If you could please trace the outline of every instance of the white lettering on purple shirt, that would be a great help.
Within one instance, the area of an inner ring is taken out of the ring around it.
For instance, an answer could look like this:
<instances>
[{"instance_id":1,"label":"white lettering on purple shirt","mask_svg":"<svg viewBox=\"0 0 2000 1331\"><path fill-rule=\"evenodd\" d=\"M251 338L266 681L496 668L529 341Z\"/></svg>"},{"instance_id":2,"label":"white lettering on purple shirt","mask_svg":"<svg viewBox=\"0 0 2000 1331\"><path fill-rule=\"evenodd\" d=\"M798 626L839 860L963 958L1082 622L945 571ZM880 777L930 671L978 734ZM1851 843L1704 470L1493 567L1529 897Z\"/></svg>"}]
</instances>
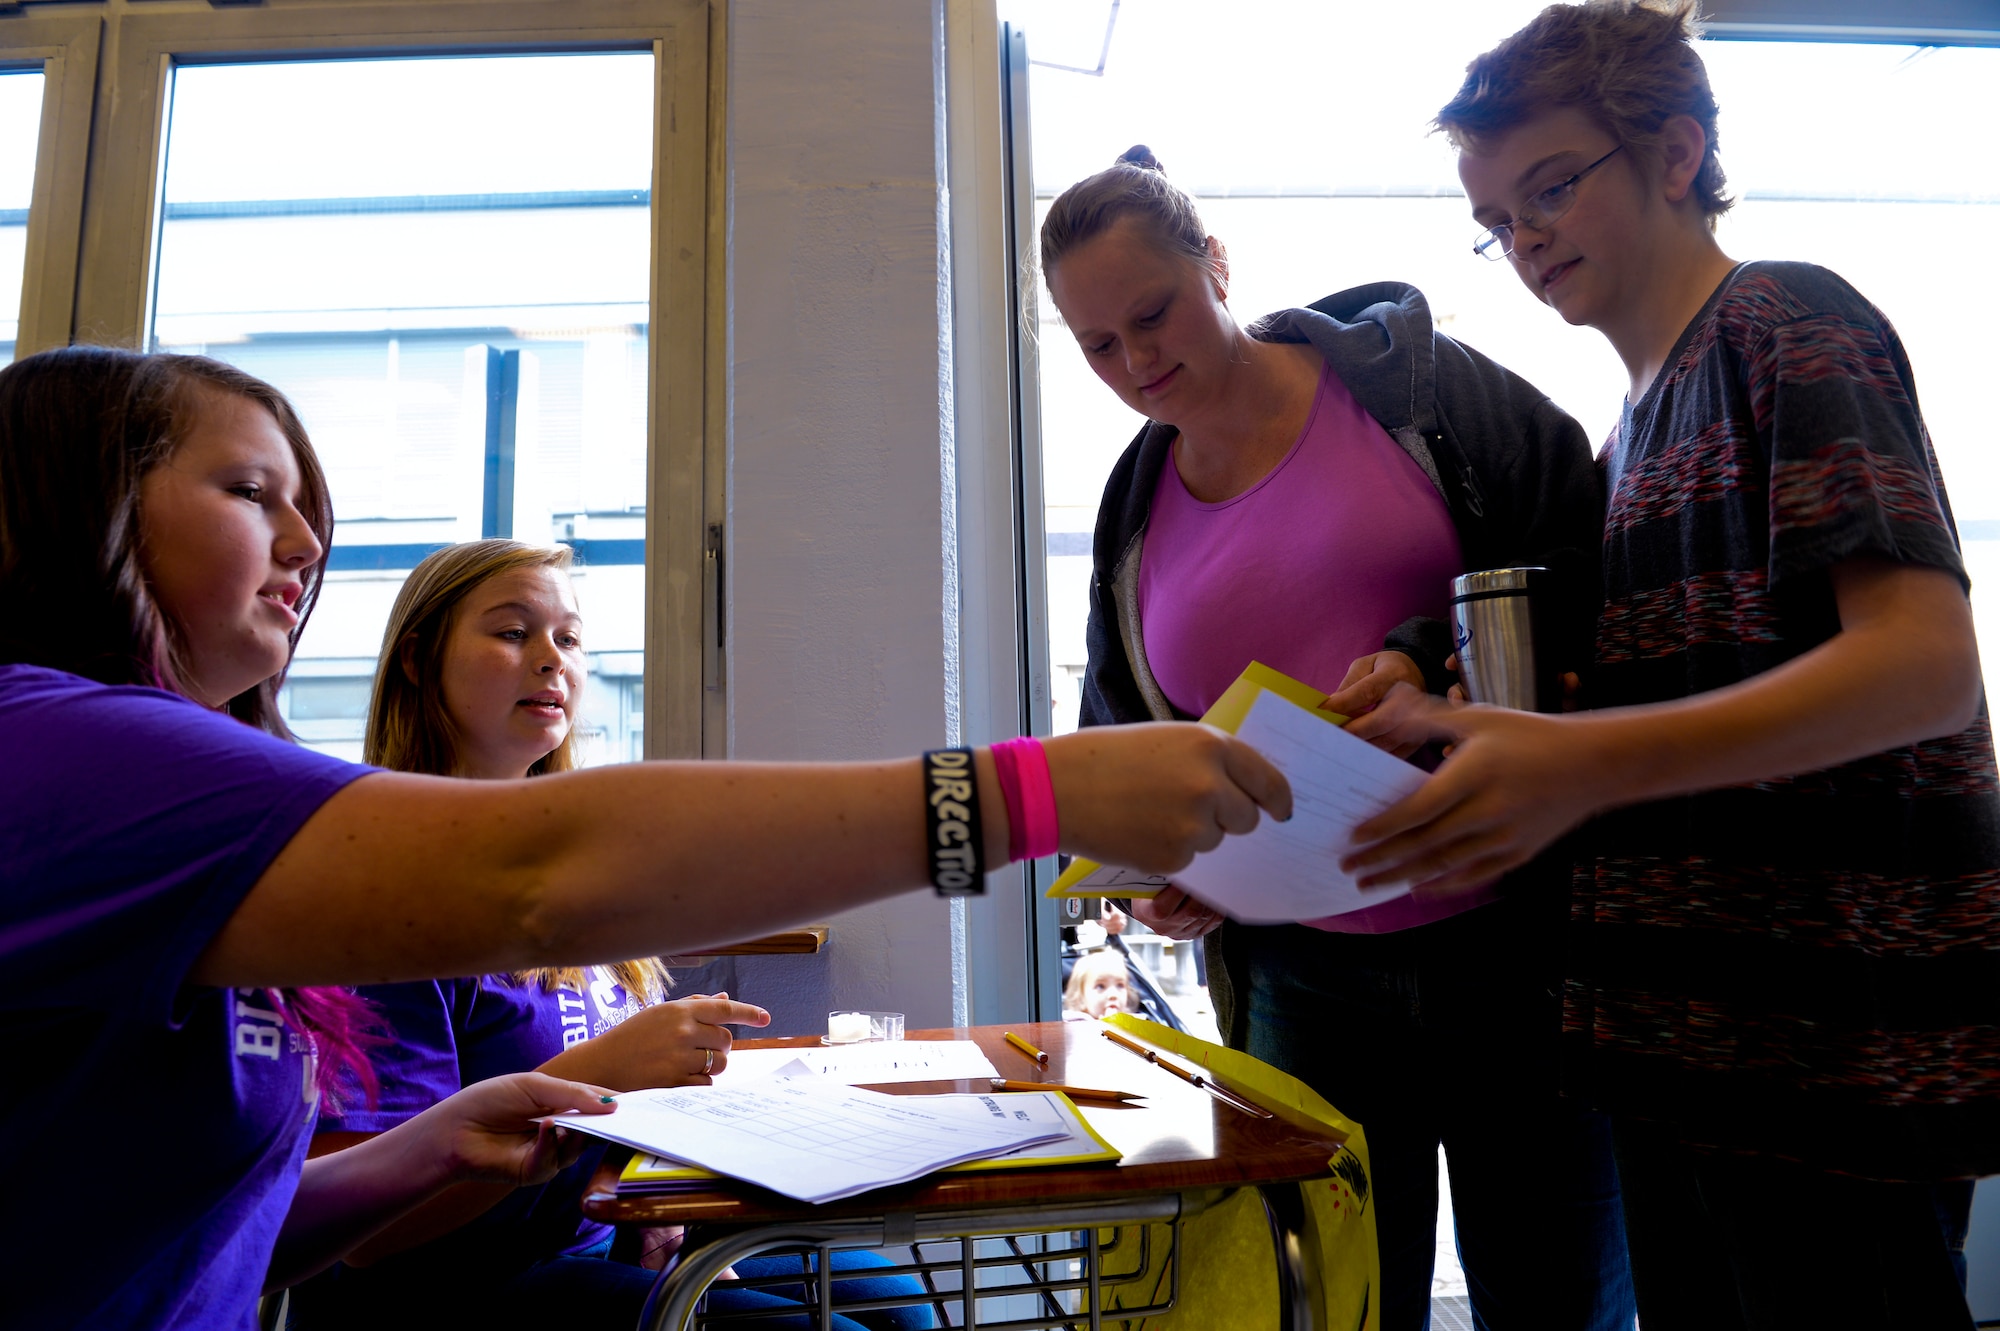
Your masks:
<instances>
[{"instance_id":1,"label":"white lettering on purple shirt","mask_svg":"<svg viewBox=\"0 0 2000 1331\"><path fill-rule=\"evenodd\" d=\"M273 1010L254 1006L242 999L240 991L235 1003L235 1052L237 1057L253 1056L276 1060L282 1055L282 1045L280 1037L284 1024L281 1014Z\"/></svg>"}]
</instances>

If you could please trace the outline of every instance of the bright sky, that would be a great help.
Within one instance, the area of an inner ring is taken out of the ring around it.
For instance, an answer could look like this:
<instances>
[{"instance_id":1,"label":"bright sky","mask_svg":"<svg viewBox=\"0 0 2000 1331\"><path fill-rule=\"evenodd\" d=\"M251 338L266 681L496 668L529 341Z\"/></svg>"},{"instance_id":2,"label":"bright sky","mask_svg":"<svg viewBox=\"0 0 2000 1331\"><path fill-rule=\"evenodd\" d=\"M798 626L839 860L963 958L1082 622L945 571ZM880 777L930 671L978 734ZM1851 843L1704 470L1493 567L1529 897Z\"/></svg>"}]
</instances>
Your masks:
<instances>
[{"instance_id":1,"label":"bright sky","mask_svg":"<svg viewBox=\"0 0 2000 1331\"><path fill-rule=\"evenodd\" d=\"M166 192L168 202L646 188L649 184L654 62L650 53L328 62L183 67L176 76Z\"/></svg>"},{"instance_id":2,"label":"bright sky","mask_svg":"<svg viewBox=\"0 0 2000 1331\"><path fill-rule=\"evenodd\" d=\"M1101 78L1036 67L1032 82L1037 186L1052 191L1105 166L1135 141L1150 144L1176 181L1200 194L1214 187L1458 188L1451 151L1425 126L1457 89L1467 62L1531 19L1545 0L1427 0L1421 5L1364 4L1343 0L1122 0ZM1709 42L1701 49L1723 112L1720 143L1731 181L1754 190L1980 196L2000 202L2000 156L1982 143L2000 70L2000 50ZM1110 0L1000 0L1001 16L1026 31L1031 59L1094 68L1102 51Z\"/></svg>"},{"instance_id":3,"label":"bright sky","mask_svg":"<svg viewBox=\"0 0 2000 1331\"><path fill-rule=\"evenodd\" d=\"M40 121L44 77L39 71L0 73L0 209L22 209L28 206L32 194L33 178Z\"/></svg>"}]
</instances>

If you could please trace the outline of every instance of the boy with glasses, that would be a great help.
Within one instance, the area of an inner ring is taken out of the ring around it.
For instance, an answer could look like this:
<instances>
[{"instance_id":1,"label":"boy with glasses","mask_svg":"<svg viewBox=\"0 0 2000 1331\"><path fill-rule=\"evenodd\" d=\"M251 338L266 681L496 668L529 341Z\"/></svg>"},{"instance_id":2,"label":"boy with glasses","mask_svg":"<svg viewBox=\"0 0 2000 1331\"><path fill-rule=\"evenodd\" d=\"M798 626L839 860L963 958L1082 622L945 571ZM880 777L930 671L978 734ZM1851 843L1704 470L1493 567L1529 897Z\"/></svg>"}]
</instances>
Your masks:
<instances>
[{"instance_id":1,"label":"boy with glasses","mask_svg":"<svg viewBox=\"0 0 2000 1331\"><path fill-rule=\"evenodd\" d=\"M1903 350L1887 320L1839 276L1804 263L1735 263L1716 243L1714 221L1730 206L1716 152L1716 106L1693 42L1693 0L1595 0L1552 7L1473 65L1437 123L1455 143L1484 258L1506 258L1537 300L1608 337L1631 377L1622 421L1600 456L1608 497L1602 610L1588 712L1555 718L1476 707L1449 713L1404 698L1405 725L1458 746L1425 788L1361 829L1351 863L1367 882L1412 881L1445 893L1488 881L1589 819L1573 893L1565 1019L1567 1088L1613 1114L1641 1323L1649 1331L1742 1327L1965 1328L1972 1324L1952 1261L1976 1176L2000 1171L2000 791L1956 533Z\"/></svg>"}]
</instances>

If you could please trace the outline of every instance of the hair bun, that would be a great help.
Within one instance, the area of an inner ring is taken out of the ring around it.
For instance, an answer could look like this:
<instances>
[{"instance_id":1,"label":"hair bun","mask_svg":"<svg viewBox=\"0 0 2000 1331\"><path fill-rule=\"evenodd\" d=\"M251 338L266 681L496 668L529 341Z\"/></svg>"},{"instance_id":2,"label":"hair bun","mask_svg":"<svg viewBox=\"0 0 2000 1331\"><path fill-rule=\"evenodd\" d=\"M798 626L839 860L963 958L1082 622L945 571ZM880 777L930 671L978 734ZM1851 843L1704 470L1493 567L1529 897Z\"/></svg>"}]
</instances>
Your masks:
<instances>
[{"instance_id":1,"label":"hair bun","mask_svg":"<svg viewBox=\"0 0 2000 1331\"><path fill-rule=\"evenodd\" d=\"M1147 145L1139 144L1129 148L1117 158L1116 164L1129 166L1152 171L1165 175L1164 167Z\"/></svg>"}]
</instances>

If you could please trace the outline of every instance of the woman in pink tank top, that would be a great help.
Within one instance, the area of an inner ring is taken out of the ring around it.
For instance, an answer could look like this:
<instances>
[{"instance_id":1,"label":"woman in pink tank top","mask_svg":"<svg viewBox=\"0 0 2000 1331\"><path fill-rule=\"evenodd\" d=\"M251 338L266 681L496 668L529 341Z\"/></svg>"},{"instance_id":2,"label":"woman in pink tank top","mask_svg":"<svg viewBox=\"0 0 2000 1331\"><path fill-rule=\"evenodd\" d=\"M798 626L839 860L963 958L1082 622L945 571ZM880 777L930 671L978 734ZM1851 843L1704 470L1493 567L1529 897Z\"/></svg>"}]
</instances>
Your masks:
<instances>
[{"instance_id":1,"label":"woman in pink tank top","mask_svg":"<svg viewBox=\"0 0 2000 1331\"><path fill-rule=\"evenodd\" d=\"M1583 432L1544 395L1478 353L1434 331L1421 292L1382 282L1241 327L1229 307L1227 254L1145 148L1057 198L1041 230L1047 286L1089 365L1147 423L1112 472L1098 519L1082 717L1086 725L1201 715L1253 658L1332 692L1326 708L1354 717L1350 731L1374 739L1369 712L1396 684L1442 692L1451 683L1446 612L1450 577L1473 568L1549 565L1566 591L1565 669L1581 669L1588 649L1603 509ZM1559 852L1477 892L1449 898L1413 897L1328 919L1277 926L1241 925L1175 888L1130 904L1136 919L1174 938L1204 937L1212 994L1227 1041L1302 1078L1368 1129L1382 1266L1381 1327L1409 1331L1428 1324L1440 1146L1448 1162L1459 1247L1479 1325L1611 1331L1633 1321L1615 1170L1603 1121L1558 1095L1557 956L1569 861Z\"/></svg>"}]
</instances>

